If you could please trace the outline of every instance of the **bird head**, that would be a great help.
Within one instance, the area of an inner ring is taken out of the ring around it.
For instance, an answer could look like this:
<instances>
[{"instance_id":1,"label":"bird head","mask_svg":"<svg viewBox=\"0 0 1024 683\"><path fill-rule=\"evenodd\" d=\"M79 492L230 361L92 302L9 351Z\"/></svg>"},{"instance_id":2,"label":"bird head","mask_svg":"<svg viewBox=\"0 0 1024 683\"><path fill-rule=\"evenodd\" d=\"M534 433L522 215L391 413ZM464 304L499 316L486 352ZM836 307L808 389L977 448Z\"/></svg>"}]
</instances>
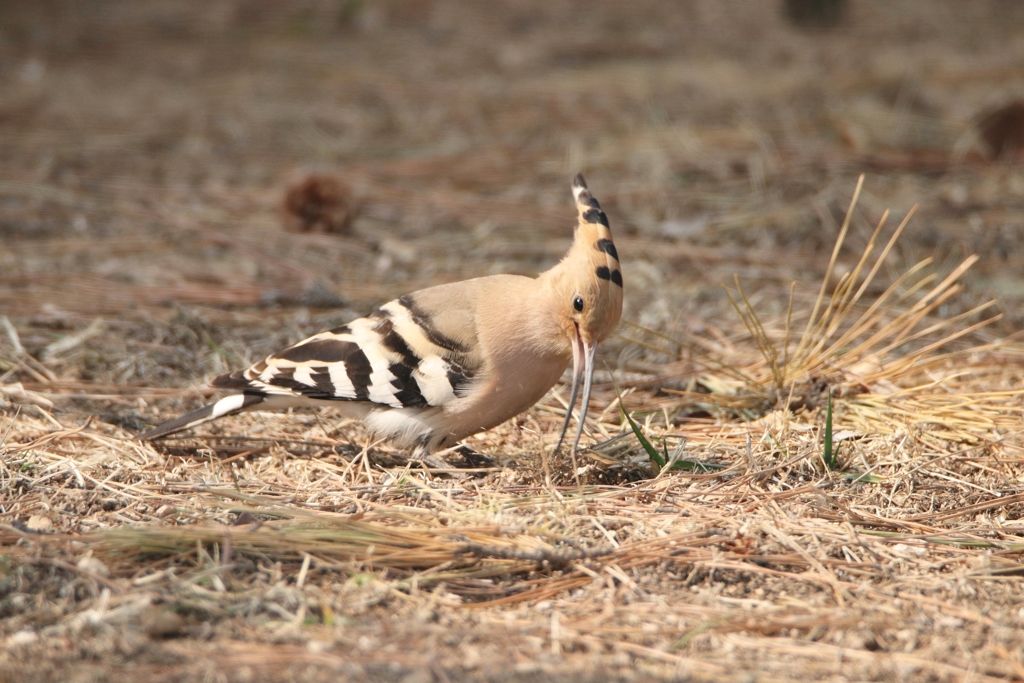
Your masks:
<instances>
[{"instance_id":1,"label":"bird head","mask_svg":"<svg viewBox=\"0 0 1024 683\"><path fill-rule=\"evenodd\" d=\"M560 264L551 271L552 295L562 330L571 345L573 356L573 381L569 408L555 450L561 447L581 384L583 388L582 406L578 429L573 446L575 452L581 437L590 399L596 346L612 333L620 320L623 297L623 281L617 253L607 219L598 202L589 191L582 175L577 175L573 182L573 192L579 216L572 246Z\"/></svg>"}]
</instances>

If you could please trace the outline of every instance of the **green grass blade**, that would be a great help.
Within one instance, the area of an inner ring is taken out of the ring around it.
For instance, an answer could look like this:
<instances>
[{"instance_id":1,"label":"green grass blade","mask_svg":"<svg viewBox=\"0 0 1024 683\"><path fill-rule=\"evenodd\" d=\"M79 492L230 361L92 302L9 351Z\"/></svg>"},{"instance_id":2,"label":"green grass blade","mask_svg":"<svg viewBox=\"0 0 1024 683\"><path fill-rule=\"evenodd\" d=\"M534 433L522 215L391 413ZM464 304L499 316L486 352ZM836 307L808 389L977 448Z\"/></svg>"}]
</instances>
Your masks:
<instances>
[{"instance_id":1,"label":"green grass blade","mask_svg":"<svg viewBox=\"0 0 1024 683\"><path fill-rule=\"evenodd\" d=\"M622 406L620 401L620 410L625 418L628 422L633 432L653 463L656 464L659 472L666 466L666 460L660 455L658 451L645 436L638 425Z\"/></svg>"},{"instance_id":2,"label":"green grass blade","mask_svg":"<svg viewBox=\"0 0 1024 683\"><path fill-rule=\"evenodd\" d=\"M672 465L672 470L678 470L705 474L722 470L727 469L726 465L720 463L706 462L690 459L682 459L675 461Z\"/></svg>"},{"instance_id":3,"label":"green grass blade","mask_svg":"<svg viewBox=\"0 0 1024 683\"><path fill-rule=\"evenodd\" d=\"M666 465L667 459L661 457L657 450L643 434L639 426L624 408L621 394L617 385L613 381L613 386L617 397L620 410L623 416L629 424L634 434L648 455L649 459L657 466L657 472L660 472Z\"/></svg>"},{"instance_id":4,"label":"green grass blade","mask_svg":"<svg viewBox=\"0 0 1024 683\"><path fill-rule=\"evenodd\" d=\"M831 390L829 390L827 401L827 407L824 434L824 445L823 460L827 469L831 471L838 469L837 465L836 454L833 450L833 414Z\"/></svg>"}]
</instances>

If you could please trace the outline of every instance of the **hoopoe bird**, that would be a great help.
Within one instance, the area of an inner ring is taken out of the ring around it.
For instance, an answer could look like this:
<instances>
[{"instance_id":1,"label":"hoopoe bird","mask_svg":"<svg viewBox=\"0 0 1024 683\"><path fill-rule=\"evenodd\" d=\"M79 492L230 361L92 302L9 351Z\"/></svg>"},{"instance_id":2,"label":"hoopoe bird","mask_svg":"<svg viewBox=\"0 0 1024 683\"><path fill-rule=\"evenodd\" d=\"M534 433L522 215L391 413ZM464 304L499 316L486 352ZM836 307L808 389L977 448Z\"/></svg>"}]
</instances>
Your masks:
<instances>
[{"instance_id":1,"label":"hoopoe bird","mask_svg":"<svg viewBox=\"0 0 1024 683\"><path fill-rule=\"evenodd\" d=\"M243 411L329 404L348 416L361 418L375 436L412 450L420 459L518 415L540 400L559 379L572 359L573 371L569 404L555 451L561 448L582 383L583 395L573 453L579 445L590 401L596 346L610 335L620 321L624 280L606 215L588 189L581 174L575 177L572 187L578 213L573 244L559 264L535 278L506 274L483 277L422 289L385 304L367 316L299 342L245 369L214 378L211 386L240 391L142 434L137 438L148 441Z\"/></svg>"}]
</instances>

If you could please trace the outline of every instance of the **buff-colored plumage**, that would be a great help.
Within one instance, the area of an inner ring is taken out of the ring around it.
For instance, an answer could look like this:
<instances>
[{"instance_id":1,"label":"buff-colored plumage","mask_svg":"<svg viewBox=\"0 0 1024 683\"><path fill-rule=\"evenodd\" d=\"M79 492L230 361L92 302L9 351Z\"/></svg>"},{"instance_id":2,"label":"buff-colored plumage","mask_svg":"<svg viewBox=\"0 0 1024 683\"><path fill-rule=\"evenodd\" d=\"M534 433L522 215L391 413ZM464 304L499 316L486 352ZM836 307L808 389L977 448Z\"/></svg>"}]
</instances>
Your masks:
<instances>
[{"instance_id":1,"label":"buff-colored plumage","mask_svg":"<svg viewBox=\"0 0 1024 683\"><path fill-rule=\"evenodd\" d=\"M583 407L574 450L581 434L589 400L596 345L609 336L619 321L623 295L621 270L607 220L580 175L572 183L579 216L572 247L559 264L535 278L511 275L490 276L428 288L387 303L368 316L301 341L244 370L215 378L212 385L241 391L140 435L141 439L153 439L243 410L282 408L301 405L332 405L346 414L364 419L371 430L420 456L451 446L468 436L500 424L534 405L558 380L571 360L574 365L571 405L562 429L561 444L581 382L584 388Z\"/></svg>"}]
</instances>

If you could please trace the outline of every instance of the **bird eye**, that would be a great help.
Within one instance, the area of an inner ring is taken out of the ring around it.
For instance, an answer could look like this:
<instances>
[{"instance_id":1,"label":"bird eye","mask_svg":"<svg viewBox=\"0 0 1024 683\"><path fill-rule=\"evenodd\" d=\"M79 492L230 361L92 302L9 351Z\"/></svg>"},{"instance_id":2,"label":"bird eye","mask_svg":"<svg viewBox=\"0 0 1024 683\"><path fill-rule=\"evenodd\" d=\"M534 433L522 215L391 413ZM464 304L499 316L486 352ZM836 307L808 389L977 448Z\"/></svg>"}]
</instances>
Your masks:
<instances>
[{"instance_id":1,"label":"bird eye","mask_svg":"<svg viewBox=\"0 0 1024 683\"><path fill-rule=\"evenodd\" d=\"M582 312L584 307L584 302L581 296L577 295L573 301L573 305L574 309L578 312Z\"/></svg>"}]
</instances>

